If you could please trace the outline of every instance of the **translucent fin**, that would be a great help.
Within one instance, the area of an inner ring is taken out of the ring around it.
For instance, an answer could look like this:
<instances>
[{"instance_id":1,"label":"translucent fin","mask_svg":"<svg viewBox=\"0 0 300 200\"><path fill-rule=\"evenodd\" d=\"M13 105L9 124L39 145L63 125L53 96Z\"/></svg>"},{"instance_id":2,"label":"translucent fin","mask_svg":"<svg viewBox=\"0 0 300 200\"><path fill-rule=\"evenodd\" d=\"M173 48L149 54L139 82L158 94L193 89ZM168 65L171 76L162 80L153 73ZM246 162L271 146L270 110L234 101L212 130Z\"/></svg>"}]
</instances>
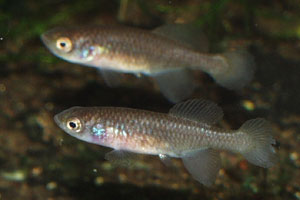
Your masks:
<instances>
[{"instance_id":1,"label":"translucent fin","mask_svg":"<svg viewBox=\"0 0 300 200\"><path fill-rule=\"evenodd\" d=\"M101 69L100 71L99 69L99 72L107 85L110 87L117 87L121 85L122 81L122 75L120 73L110 70L105 70Z\"/></svg>"},{"instance_id":2,"label":"translucent fin","mask_svg":"<svg viewBox=\"0 0 300 200\"><path fill-rule=\"evenodd\" d=\"M167 155L163 154L159 154L159 157L160 159L166 166L171 167L173 166L171 158Z\"/></svg>"},{"instance_id":3,"label":"translucent fin","mask_svg":"<svg viewBox=\"0 0 300 200\"><path fill-rule=\"evenodd\" d=\"M169 25L164 25L157 28L153 30L153 33L155 33L174 40L179 41L184 44L194 49L195 50L202 52L208 52L209 46L208 40L204 33L202 31L199 26L197 26L194 24L167 24Z\"/></svg>"},{"instance_id":4,"label":"translucent fin","mask_svg":"<svg viewBox=\"0 0 300 200\"><path fill-rule=\"evenodd\" d=\"M125 166L127 167L132 165L134 160L136 159L136 154L127 151L119 150L114 150L105 154L105 159L116 165Z\"/></svg>"},{"instance_id":5,"label":"translucent fin","mask_svg":"<svg viewBox=\"0 0 300 200\"><path fill-rule=\"evenodd\" d=\"M185 70L173 70L175 71L170 71L156 74L153 76L154 78L157 82L160 89L164 96L170 100L170 101L175 103L183 100L189 97L192 93L195 87L195 84L192 75L189 71Z\"/></svg>"},{"instance_id":6,"label":"translucent fin","mask_svg":"<svg viewBox=\"0 0 300 200\"><path fill-rule=\"evenodd\" d=\"M223 116L223 112L221 108L219 106L212 102L207 100L199 99L194 99L179 103L177 104L170 109L169 114L179 117L181 117L186 118L191 120L203 122L209 124L214 124L221 120Z\"/></svg>"},{"instance_id":7,"label":"translucent fin","mask_svg":"<svg viewBox=\"0 0 300 200\"><path fill-rule=\"evenodd\" d=\"M216 73L210 73L216 81L219 84L226 88L231 89L240 89L250 82L253 76L255 68L255 64L254 59L247 51L242 49L237 49L239 50L229 51L221 55L225 60L227 64L228 62L228 68L225 72L223 71L221 72L216 70Z\"/></svg>"},{"instance_id":8,"label":"translucent fin","mask_svg":"<svg viewBox=\"0 0 300 200\"><path fill-rule=\"evenodd\" d=\"M251 139L250 143L249 148L248 148L242 152L241 152L246 159L253 164L261 167L268 168L273 166L277 161L276 151L272 145L275 145L276 143L275 139L273 139L272 134L272 130L271 126L266 120L261 118L256 118L258 119L254 119L246 121L241 127L238 131L242 132L248 135Z\"/></svg>"},{"instance_id":9,"label":"translucent fin","mask_svg":"<svg viewBox=\"0 0 300 200\"><path fill-rule=\"evenodd\" d=\"M201 150L189 153L186 156L182 157L183 162L185 166L194 179L207 186L209 186L213 184L217 176L218 172L220 168L220 158L219 153L214 150L210 149L204 149L206 150Z\"/></svg>"}]
</instances>

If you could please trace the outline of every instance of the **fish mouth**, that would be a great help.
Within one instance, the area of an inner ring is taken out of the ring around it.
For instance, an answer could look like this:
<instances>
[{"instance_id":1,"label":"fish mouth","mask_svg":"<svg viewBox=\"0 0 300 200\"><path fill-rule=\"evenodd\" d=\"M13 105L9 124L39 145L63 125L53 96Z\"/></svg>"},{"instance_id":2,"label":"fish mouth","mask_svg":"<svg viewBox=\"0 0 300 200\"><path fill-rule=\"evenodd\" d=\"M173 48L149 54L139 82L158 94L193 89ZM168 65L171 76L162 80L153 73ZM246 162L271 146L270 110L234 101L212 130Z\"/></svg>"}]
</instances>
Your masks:
<instances>
[{"instance_id":1,"label":"fish mouth","mask_svg":"<svg viewBox=\"0 0 300 200\"><path fill-rule=\"evenodd\" d=\"M61 121L59 117L59 114L57 114L54 116L54 120L56 124L60 127Z\"/></svg>"},{"instance_id":2,"label":"fish mouth","mask_svg":"<svg viewBox=\"0 0 300 200\"><path fill-rule=\"evenodd\" d=\"M50 44L49 43L49 40L47 38L46 33L43 33L40 37L42 42L46 45Z\"/></svg>"}]
</instances>

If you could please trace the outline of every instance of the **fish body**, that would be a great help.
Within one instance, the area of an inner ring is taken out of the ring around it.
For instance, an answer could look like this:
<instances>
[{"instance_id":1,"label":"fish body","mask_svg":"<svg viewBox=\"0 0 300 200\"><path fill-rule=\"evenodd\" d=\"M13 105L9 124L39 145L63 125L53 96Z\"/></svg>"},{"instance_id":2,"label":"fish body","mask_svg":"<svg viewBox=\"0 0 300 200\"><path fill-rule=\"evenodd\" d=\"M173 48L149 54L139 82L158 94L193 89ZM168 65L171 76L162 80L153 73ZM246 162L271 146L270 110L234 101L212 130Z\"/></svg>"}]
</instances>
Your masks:
<instances>
[{"instance_id":1,"label":"fish body","mask_svg":"<svg viewBox=\"0 0 300 200\"><path fill-rule=\"evenodd\" d=\"M274 148L272 146L275 142L271 135L272 131L266 121L262 119L248 120L239 130L224 130L213 125L223 117L222 109L213 103L203 100L191 100L177 104L172 108L168 114L154 112L127 108L101 107L73 107L55 116L55 120L59 127L71 135L79 139L87 142L109 147L114 149L113 154L120 154L120 152L128 152L157 155L161 158L171 157L182 158L186 167L196 180L206 185L212 184L215 179L220 166L220 159L217 150L226 150L241 153L245 156L247 160L256 165L263 167L270 167L274 165L276 161L276 156Z\"/></svg>"},{"instance_id":2,"label":"fish body","mask_svg":"<svg viewBox=\"0 0 300 200\"><path fill-rule=\"evenodd\" d=\"M122 72L151 74L171 70L185 66L191 65L191 54L196 53L192 49L181 43L144 30L126 27L112 26L107 26L97 27L89 27L88 29L76 28L65 29L63 28L55 29L49 32L45 33L42 37L46 44L50 44L51 42L63 37L69 38L74 46L71 51L64 54L58 49L56 47L56 43L50 48L54 54L66 60L102 69L114 70Z\"/></svg>"},{"instance_id":3,"label":"fish body","mask_svg":"<svg viewBox=\"0 0 300 200\"><path fill-rule=\"evenodd\" d=\"M85 108L79 107L68 110L65 112L74 112L74 116L78 115L85 125L85 134L79 134L79 138L88 142L109 147L120 150L126 150L138 153L155 155L164 154L174 157L181 157L186 152L197 150L203 148L217 148L230 150L234 151L237 148L241 147L244 139L240 137L233 137L235 132L222 130L210 125L203 123L181 118L163 113L158 113L149 111L126 108L104 107L89 107ZM102 132L102 128L104 133L98 134L98 132ZM94 129L96 134L92 134Z\"/></svg>"},{"instance_id":4,"label":"fish body","mask_svg":"<svg viewBox=\"0 0 300 200\"><path fill-rule=\"evenodd\" d=\"M50 50L55 55L70 62L81 64L99 69L107 82L117 82L115 78L111 80L111 73L119 72L124 73L142 74L153 77L157 82L161 90L166 97L174 102L180 101L190 95L194 88L194 84L190 70L201 70L209 74L219 83L225 87L230 88L240 88L250 81L253 73L253 58L245 51L230 51L223 54L208 54L199 52L198 48L187 42L187 32L194 28L189 25L168 25L150 31L123 26L104 26L79 27L69 28L56 28L45 33L41 37L44 43ZM178 27L186 31L181 35Z\"/></svg>"}]
</instances>

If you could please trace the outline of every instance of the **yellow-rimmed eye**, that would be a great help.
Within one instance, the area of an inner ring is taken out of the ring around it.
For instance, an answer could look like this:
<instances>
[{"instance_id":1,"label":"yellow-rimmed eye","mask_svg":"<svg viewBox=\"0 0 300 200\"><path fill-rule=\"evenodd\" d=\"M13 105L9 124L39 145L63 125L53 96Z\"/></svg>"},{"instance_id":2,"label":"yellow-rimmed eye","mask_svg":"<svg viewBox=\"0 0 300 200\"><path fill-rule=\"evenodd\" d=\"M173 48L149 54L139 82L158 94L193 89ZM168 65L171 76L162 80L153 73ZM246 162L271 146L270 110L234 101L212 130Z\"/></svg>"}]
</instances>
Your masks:
<instances>
[{"instance_id":1,"label":"yellow-rimmed eye","mask_svg":"<svg viewBox=\"0 0 300 200\"><path fill-rule=\"evenodd\" d=\"M67 123L67 128L70 130L77 132L81 131L81 127L82 127L80 120L77 118L72 118L68 120Z\"/></svg>"},{"instance_id":2,"label":"yellow-rimmed eye","mask_svg":"<svg viewBox=\"0 0 300 200\"><path fill-rule=\"evenodd\" d=\"M70 39L66 37L62 37L58 39L56 43L56 47L60 50L65 51L63 52L67 52L71 51L72 47L72 43Z\"/></svg>"}]
</instances>

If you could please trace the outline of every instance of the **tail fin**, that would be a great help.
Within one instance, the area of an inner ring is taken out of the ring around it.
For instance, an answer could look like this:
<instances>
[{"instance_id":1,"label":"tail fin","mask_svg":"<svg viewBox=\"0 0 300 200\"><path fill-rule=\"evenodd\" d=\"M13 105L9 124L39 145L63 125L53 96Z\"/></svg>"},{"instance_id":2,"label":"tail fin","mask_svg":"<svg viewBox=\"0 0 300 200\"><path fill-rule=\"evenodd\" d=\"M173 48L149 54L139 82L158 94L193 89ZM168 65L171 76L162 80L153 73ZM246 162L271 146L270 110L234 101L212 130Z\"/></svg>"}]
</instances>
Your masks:
<instances>
[{"instance_id":1,"label":"tail fin","mask_svg":"<svg viewBox=\"0 0 300 200\"><path fill-rule=\"evenodd\" d=\"M272 130L270 124L265 120L261 118L256 118L258 119L249 120L244 123L239 130L240 131L246 134L247 134L250 139L251 143L250 142L249 148L246 149L241 152L244 157L251 163L258 166L266 168L272 167L277 161L276 151L275 150L272 145L276 144L275 138L274 140L271 134Z\"/></svg>"},{"instance_id":2,"label":"tail fin","mask_svg":"<svg viewBox=\"0 0 300 200\"><path fill-rule=\"evenodd\" d=\"M226 88L231 89L239 89L243 87L250 82L252 78L254 73L255 65L253 57L245 50L241 49L237 49L235 50L226 52L220 56L224 57L229 66L227 71L223 73L213 74L212 75L218 84L219 84Z\"/></svg>"}]
</instances>

